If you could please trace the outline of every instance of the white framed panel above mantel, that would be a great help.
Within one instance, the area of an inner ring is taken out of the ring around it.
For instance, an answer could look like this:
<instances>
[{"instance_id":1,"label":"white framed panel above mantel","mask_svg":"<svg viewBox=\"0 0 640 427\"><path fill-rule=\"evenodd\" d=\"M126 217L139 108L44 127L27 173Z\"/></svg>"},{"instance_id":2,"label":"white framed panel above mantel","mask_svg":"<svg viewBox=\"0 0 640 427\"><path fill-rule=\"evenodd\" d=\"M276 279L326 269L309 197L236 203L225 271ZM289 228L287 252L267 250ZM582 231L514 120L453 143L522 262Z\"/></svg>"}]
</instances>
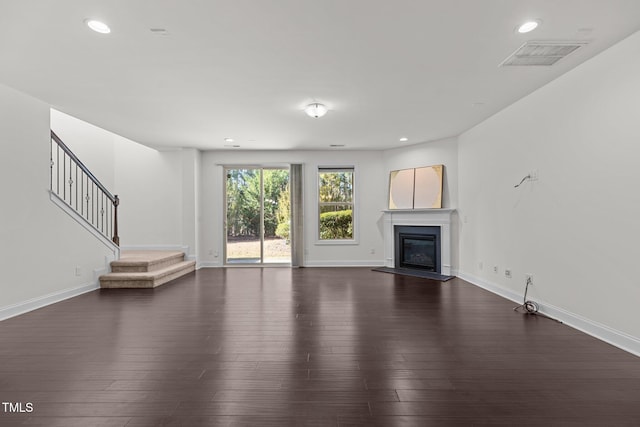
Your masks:
<instances>
[{"instance_id":1,"label":"white framed panel above mantel","mask_svg":"<svg viewBox=\"0 0 640 427\"><path fill-rule=\"evenodd\" d=\"M395 268L394 231L394 226L440 226L441 240L440 271L442 275L451 275L451 228L452 216L456 209L442 208L440 209L396 209L383 211L384 219L384 229L383 231L384 243L385 267Z\"/></svg>"}]
</instances>

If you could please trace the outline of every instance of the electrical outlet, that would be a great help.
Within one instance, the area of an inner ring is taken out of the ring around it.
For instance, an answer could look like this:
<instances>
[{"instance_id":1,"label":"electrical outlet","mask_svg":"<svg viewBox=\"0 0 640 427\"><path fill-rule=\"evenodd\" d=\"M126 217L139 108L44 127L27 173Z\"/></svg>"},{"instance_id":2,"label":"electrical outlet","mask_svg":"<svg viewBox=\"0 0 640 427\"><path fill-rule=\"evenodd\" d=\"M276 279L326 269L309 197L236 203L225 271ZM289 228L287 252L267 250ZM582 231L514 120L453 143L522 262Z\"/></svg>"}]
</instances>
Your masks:
<instances>
[{"instance_id":1,"label":"electrical outlet","mask_svg":"<svg viewBox=\"0 0 640 427\"><path fill-rule=\"evenodd\" d=\"M479 261L478 266L479 270L483 270L483 261Z\"/></svg>"},{"instance_id":2,"label":"electrical outlet","mask_svg":"<svg viewBox=\"0 0 640 427\"><path fill-rule=\"evenodd\" d=\"M370 250L370 254L375 254L375 248L371 248Z\"/></svg>"},{"instance_id":3,"label":"electrical outlet","mask_svg":"<svg viewBox=\"0 0 640 427\"><path fill-rule=\"evenodd\" d=\"M75 269L75 276L82 276L82 268L78 266Z\"/></svg>"},{"instance_id":4,"label":"electrical outlet","mask_svg":"<svg viewBox=\"0 0 640 427\"><path fill-rule=\"evenodd\" d=\"M533 169L529 174L531 182L532 181L537 181L539 178L538 174L538 170L537 169Z\"/></svg>"},{"instance_id":5,"label":"electrical outlet","mask_svg":"<svg viewBox=\"0 0 640 427\"><path fill-rule=\"evenodd\" d=\"M510 278L512 277L511 270L509 269L505 269L504 273L506 278Z\"/></svg>"},{"instance_id":6,"label":"electrical outlet","mask_svg":"<svg viewBox=\"0 0 640 427\"><path fill-rule=\"evenodd\" d=\"M499 269L497 265L496 264L493 268L493 271L496 275L499 271Z\"/></svg>"},{"instance_id":7,"label":"electrical outlet","mask_svg":"<svg viewBox=\"0 0 640 427\"><path fill-rule=\"evenodd\" d=\"M533 286L533 275L531 274L525 274L525 284L527 284L529 286Z\"/></svg>"}]
</instances>

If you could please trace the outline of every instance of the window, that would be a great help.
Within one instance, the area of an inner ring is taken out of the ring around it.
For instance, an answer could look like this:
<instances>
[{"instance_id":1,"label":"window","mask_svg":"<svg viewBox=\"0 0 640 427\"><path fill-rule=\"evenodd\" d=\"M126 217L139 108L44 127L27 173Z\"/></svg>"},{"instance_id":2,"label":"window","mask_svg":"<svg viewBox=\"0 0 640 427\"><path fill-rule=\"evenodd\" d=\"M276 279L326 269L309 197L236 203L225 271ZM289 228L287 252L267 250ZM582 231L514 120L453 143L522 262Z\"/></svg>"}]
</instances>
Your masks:
<instances>
[{"instance_id":1,"label":"window","mask_svg":"<svg viewBox=\"0 0 640 427\"><path fill-rule=\"evenodd\" d=\"M354 167L347 168L318 168L318 201L319 223L319 241L336 240L354 240Z\"/></svg>"}]
</instances>

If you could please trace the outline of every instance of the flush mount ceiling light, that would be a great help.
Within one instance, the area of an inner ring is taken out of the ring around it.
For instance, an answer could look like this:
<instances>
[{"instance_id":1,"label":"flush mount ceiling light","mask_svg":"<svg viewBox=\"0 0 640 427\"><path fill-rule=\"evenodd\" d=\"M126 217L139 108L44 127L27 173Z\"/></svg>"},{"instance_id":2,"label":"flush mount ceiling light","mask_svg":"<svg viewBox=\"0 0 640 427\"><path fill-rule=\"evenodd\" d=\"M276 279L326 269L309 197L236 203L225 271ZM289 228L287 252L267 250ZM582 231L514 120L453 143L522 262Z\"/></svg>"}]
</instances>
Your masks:
<instances>
[{"instance_id":1,"label":"flush mount ceiling light","mask_svg":"<svg viewBox=\"0 0 640 427\"><path fill-rule=\"evenodd\" d=\"M103 34L109 34L111 31L108 25L100 21L91 19L87 19L84 21L89 28L96 32Z\"/></svg>"},{"instance_id":2,"label":"flush mount ceiling light","mask_svg":"<svg viewBox=\"0 0 640 427\"><path fill-rule=\"evenodd\" d=\"M225 142L230 143L234 142L234 139L232 138L224 138L224 140Z\"/></svg>"},{"instance_id":3,"label":"flush mount ceiling light","mask_svg":"<svg viewBox=\"0 0 640 427\"><path fill-rule=\"evenodd\" d=\"M308 105L307 105L304 110L307 115L314 118L318 118L322 117L328 112L328 108L324 105L320 103L313 103Z\"/></svg>"},{"instance_id":4,"label":"flush mount ceiling light","mask_svg":"<svg viewBox=\"0 0 640 427\"><path fill-rule=\"evenodd\" d=\"M517 27L517 32L522 34L530 32L537 28L540 25L541 21L539 20L531 20L524 23Z\"/></svg>"},{"instance_id":5,"label":"flush mount ceiling light","mask_svg":"<svg viewBox=\"0 0 640 427\"><path fill-rule=\"evenodd\" d=\"M407 142L408 140L408 138L406 137L402 137L398 140L401 142Z\"/></svg>"}]
</instances>

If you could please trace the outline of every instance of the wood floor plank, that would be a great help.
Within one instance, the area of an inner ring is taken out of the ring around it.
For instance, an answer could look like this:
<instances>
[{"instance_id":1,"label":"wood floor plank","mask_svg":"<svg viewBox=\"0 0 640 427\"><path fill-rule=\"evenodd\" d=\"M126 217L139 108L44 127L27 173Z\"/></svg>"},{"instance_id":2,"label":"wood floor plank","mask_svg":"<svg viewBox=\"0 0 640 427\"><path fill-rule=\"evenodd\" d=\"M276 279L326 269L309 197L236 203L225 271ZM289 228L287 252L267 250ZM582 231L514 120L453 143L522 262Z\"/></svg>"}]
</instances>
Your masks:
<instances>
[{"instance_id":1,"label":"wood floor plank","mask_svg":"<svg viewBox=\"0 0 640 427\"><path fill-rule=\"evenodd\" d=\"M152 426L508 426L518 425L591 426L636 426L640 415L640 361L637 357L548 319L514 313L513 303L458 279L442 282L378 273L365 268L237 268L201 270L157 289L107 289L85 294L0 323L0 398L6 402L33 403L32 413L9 413L0 408L0 425L133 427Z\"/></svg>"},{"instance_id":2,"label":"wood floor plank","mask_svg":"<svg viewBox=\"0 0 640 427\"><path fill-rule=\"evenodd\" d=\"M51 416L49 417L33 417L28 419L21 425L30 426L53 427L85 427L89 426L96 427L126 427L132 418L130 417L83 417L57 417Z\"/></svg>"}]
</instances>

